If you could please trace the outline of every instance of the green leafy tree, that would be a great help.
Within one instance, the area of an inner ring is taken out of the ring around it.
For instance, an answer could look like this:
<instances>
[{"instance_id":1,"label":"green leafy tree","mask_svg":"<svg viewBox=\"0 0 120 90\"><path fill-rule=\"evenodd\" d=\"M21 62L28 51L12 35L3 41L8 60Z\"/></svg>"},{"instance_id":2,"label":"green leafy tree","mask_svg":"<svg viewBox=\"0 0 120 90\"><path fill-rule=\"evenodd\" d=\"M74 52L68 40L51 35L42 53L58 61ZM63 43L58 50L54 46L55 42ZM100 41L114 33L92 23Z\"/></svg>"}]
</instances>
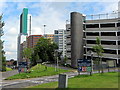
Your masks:
<instances>
[{"instance_id":1,"label":"green leafy tree","mask_svg":"<svg viewBox=\"0 0 120 90\"><path fill-rule=\"evenodd\" d=\"M48 61L53 62L54 62L55 58L54 57L54 50L58 48L57 44L56 44L49 39L47 39L43 37L41 37L34 48L34 53L35 57L33 56L32 55L31 61L32 65L36 65L37 64L36 59L36 55L39 55L39 59L41 59L43 63L44 62Z\"/></svg>"},{"instance_id":2,"label":"green leafy tree","mask_svg":"<svg viewBox=\"0 0 120 90\"><path fill-rule=\"evenodd\" d=\"M33 65L37 65L37 55L36 57L35 53L32 53L30 61L31 63L30 62L30 67L35 66Z\"/></svg>"},{"instance_id":3,"label":"green leafy tree","mask_svg":"<svg viewBox=\"0 0 120 90\"><path fill-rule=\"evenodd\" d=\"M2 37L4 33L3 32L3 27L5 24L2 20L2 15L0 15L0 65L1 63L0 67L0 71L6 71L6 57L4 55L5 53L3 49L3 41L1 39L1 35Z\"/></svg>"},{"instance_id":4,"label":"green leafy tree","mask_svg":"<svg viewBox=\"0 0 120 90\"><path fill-rule=\"evenodd\" d=\"M66 55L65 54L64 60L64 64L66 64L68 59Z\"/></svg>"},{"instance_id":5,"label":"green leafy tree","mask_svg":"<svg viewBox=\"0 0 120 90\"><path fill-rule=\"evenodd\" d=\"M23 57L25 58L26 62L29 62L31 58L33 50L32 48L25 48L23 51Z\"/></svg>"},{"instance_id":6,"label":"green leafy tree","mask_svg":"<svg viewBox=\"0 0 120 90\"><path fill-rule=\"evenodd\" d=\"M103 74L102 62L102 59L100 58L104 55L102 54L104 51L102 45L100 43L100 38L98 37L96 37L96 44L97 45L93 46L93 48L96 53L98 57L98 63L100 67L99 70L99 74L100 72L100 68L102 71Z\"/></svg>"},{"instance_id":7,"label":"green leafy tree","mask_svg":"<svg viewBox=\"0 0 120 90\"><path fill-rule=\"evenodd\" d=\"M17 66L17 61L14 61L13 64L15 66Z\"/></svg>"}]
</instances>

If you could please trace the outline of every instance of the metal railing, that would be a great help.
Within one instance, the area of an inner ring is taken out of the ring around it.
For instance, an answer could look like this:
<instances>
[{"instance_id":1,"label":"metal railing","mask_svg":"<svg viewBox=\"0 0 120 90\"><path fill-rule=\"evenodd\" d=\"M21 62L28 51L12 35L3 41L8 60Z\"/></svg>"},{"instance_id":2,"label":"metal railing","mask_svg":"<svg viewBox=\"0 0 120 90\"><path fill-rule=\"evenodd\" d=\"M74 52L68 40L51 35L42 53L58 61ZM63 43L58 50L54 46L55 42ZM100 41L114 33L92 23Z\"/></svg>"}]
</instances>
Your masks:
<instances>
[{"instance_id":1,"label":"metal railing","mask_svg":"<svg viewBox=\"0 0 120 90\"><path fill-rule=\"evenodd\" d=\"M120 18L120 12L114 12L112 13L101 14L91 15L86 15L86 20L93 20L106 19L111 19L118 18L118 14Z\"/></svg>"}]
</instances>

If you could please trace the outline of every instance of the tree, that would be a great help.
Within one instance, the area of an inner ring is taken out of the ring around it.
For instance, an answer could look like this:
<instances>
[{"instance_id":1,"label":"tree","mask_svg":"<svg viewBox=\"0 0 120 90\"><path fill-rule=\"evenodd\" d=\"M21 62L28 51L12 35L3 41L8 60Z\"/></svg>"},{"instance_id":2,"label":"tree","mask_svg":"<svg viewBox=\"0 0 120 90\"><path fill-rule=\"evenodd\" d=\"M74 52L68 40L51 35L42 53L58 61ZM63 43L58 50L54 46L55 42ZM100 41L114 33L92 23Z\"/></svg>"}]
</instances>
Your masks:
<instances>
[{"instance_id":1,"label":"tree","mask_svg":"<svg viewBox=\"0 0 120 90\"><path fill-rule=\"evenodd\" d=\"M0 71L6 71L6 57L4 55L5 53L3 49L3 41L1 39L1 35L2 37L4 33L3 32L3 27L5 24L2 20L2 15L0 15L0 65L1 63L0 67Z\"/></svg>"},{"instance_id":2,"label":"tree","mask_svg":"<svg viewBox=\"0 0 120 90\"><path fill-rule=\"evenodd\" d=\"M102 71L103 74L102 61L101 56L103 56L103 54L102 54L104 51L102 45L99 43L101 42L99 38L100 37L96 37L96 44L97 45L93 46L93 48L96 53L98 57L98 63L100 67L99 72L100 74L100 68Z\"/></svg>"},{"instance_id":3,"label":"tree","mask_svg":"<svg viewBox=\"0 0 120 90\"><path fill-rule=\"evenodd\" d=\"M23 56L26 60L27 64L30 60L32 55L33 49L31 48L25 48L23 51Z\"/></svg>"},{"instance_id":4,"label":"tree","mask_svg":"<svg viewBox=\"0 0 120 90\"><path fill-rule=\"evenodd\" d=\"M15 66L17 66L17 61L14 61L13 64Z\"/></svg>"},{"instance_id":5,"label":"tree","mask_svg":"<svg viewBox=\"0 0 120 90\"><path fill-rule=\"evenodd\" d=\"M37 58L38 54L36 57L35 53L32 53L30 60L31 64L30 62L30 67L35 66L37 63Z\"/></svg>"},{"instance_id":6,"label":"tree","mask_svg":"<svg viewBox=\"0 0 120 90\"><path fill-rule=\"evenodd\" d=\"M64 60L64 64L66 64L68 59L66 55L65 54Z\"/></svg>"},{"instance_id":7,"label":"tree","mask_svg":"<svg viewBox=\"0 0 120 90\"><path fill-rule=\"evenodd\" d=\"M48 62L46 61L53 62L54 62L55 58L54 57L54 53L55 49L59 48L58 47L57 44L56 44L49 39L47 39L43 37L41 37L34 48L34 53L33 53L35 56L32 55L31 62L33 65L36 65L37 63L35 59L36 59L36 55L37 55L40 57L38 58L42 60L42 62Z\"/></svg>"}]
</instances>

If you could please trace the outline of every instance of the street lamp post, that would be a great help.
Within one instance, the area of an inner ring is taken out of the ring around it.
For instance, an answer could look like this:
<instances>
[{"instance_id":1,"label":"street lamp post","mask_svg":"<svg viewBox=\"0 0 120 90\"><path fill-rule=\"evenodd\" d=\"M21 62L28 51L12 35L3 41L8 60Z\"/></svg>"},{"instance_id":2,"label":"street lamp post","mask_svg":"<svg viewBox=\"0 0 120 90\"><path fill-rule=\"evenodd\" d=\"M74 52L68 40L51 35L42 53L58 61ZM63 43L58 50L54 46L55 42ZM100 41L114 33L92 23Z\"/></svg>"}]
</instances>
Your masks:
<instances>
[{"instance_id":1,"label":"street lamp post","mask_svg":"<svg viewBox=\"0 0 120 90\"><path fill-rule=\"evenodd\" d=\"M90 54L91 58L91 70L90 74L92 74L93 70L93 54L94 54L92 50L89 50L88 53Z\"/></svg>"},{"instance_id":2,"label":"street lamp post","mask_svg":"<svg viewBox=\"0 0 120 90\"><path fill-rule=\"evenodd\" d=\"M58 71L58 63L59 65L58 60L59 53L60 51L59 50L55 50L55 55L53 56L57 57L55 61L55 65L56 63L55 67L55 71Z\"/></svg>"},{"instance_id":3,"label":"street lamp post","mask_svg":"<svg viewBox=\"0 0 120 90\"><path fill-rule=\"evenodd\" d=\"M45 36L45 29L46 25L42 25L44 26L44 38Z\"/></svg>"},{"instance_id":4,"label":"street lamp post","mask_svg":"<svg viewBox=\"0 0 120 90\"><path fill-rule=\"evenodd\" d=\"M57 62L56 62L57 63L57 71L58 71L58 56L57 56ZM58 55L58 54L57 54Z\"/></svg>"}]
</instances>

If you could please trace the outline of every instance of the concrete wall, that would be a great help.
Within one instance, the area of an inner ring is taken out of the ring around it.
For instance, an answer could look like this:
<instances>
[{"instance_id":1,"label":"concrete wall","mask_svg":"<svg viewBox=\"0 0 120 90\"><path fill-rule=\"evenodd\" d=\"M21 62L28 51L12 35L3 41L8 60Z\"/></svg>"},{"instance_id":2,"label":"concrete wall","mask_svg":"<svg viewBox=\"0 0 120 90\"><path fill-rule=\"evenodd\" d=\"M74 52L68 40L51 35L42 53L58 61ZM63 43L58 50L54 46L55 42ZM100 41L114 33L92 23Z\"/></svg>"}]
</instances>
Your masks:
<instances>
[{"instance_id":1,"label":"concrete wall","mask_svg":"<svg viewBox=\"0 0 120 90\"><path fill-rule=\"evenodd\" d=\"M77 59L83 58L83 18L82 14L81 14L77 12L72 12L71 15L71 66L75 68L77 67Z\"/></svg>"}]
</instances>

